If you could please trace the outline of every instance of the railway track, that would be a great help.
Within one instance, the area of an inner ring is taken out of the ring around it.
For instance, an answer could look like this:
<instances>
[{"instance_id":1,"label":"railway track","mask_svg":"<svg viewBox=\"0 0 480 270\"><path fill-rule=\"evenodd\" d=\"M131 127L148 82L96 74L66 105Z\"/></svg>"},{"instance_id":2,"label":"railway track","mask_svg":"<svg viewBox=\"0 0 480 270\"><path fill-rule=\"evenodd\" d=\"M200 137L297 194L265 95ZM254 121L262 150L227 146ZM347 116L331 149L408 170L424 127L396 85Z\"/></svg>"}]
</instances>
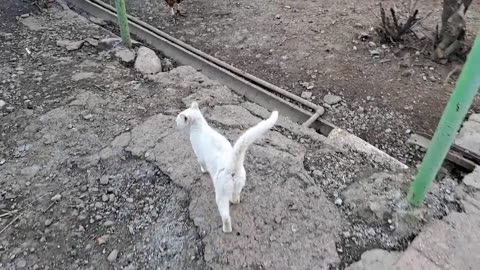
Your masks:
<instances>
[{"instance_id":1,"label":"railway track","mask_svg":"<svg viewBox=\"0 0 480 270\"><path fill-rule=\"evenodd\" d=\"M128 15L129 31L143 42L161 52L181 65L188 65L227 86L238 94L270 110L276 110L293 121L313 129L330 140L341 146L349 147L369 155L374 159L389 166L393 169L407 169L407 166L384 152L356 136L343 130L320 118L323 108L309 101L232 66L197 49L132 16ZM71 7L78 12L84 12L101 19L117 24L117 15L114 7L99 0L67 0Z\"/></svg>"}]
</instances>

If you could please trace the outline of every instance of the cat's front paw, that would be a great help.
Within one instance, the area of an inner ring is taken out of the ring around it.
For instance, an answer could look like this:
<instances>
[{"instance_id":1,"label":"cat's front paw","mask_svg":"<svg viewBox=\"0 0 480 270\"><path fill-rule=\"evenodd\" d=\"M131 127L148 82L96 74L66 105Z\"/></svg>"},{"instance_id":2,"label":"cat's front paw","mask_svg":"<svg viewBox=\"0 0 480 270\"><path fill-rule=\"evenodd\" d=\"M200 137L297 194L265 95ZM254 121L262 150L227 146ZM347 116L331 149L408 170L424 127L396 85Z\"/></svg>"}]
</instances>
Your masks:
<instances>
[{"instance_id":1,"label":"cat's front paw","mask_svg":"<svg viewBox=\"0 0 480 270\"><path fill-rule=\"evenodd\" d=\"M226 233L230 233L232 232L232 228L230 220L227 220L223 221L223 232Z\"/></svg>"},{"instance_id":2,"label":"cat's front paw","mask_svg":"<svg viewBox=\"0 0 480 270\"><path fill-rule=\"evenodd\" d=\"M236 194L234 193L232 196L231 203L235 204L239 204L240 202L240 193Z\"/></svg>"}]
</instances>

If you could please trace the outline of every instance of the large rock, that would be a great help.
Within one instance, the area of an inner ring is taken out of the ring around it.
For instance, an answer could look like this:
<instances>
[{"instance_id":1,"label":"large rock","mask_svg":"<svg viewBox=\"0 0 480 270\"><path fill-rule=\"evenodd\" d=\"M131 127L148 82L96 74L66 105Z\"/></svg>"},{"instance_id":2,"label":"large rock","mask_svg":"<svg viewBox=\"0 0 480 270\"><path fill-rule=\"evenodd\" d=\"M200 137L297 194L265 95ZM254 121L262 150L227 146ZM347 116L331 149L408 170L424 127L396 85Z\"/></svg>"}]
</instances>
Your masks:
<instances>
[{"instance_id":1,"label":"large rock","mask_svg":"<svg viewBox=\"0 0 480 270\"><path fill-rule=\"evenodd\" d=\"M161 61L154 51L146 47L140 47L138 51L137 60L136 58L135 65L135 69L140 72L144 74L154 74L162 71L162 66Z\"/></svg>"},{"instance_id":2,"label":"large rock","mask_svg":"<svg viewBox=\"0 0 480 270\"><path fill-rule=\"evenodd\" d=\"M480 190L480 166L476 166L475 170L469 174L464 177L463 182L465 185L476 189Z\"/></svg>"},{"instance_id":3,"label":"large rock","mask_svg":"<svg viewBox=\"0 0 480 270\"><path fill-rule=\"evenodd\" d=\"M390 252L385 250L377 249L367 251L361 255L361 260L357 262L353 263L353 264L346 268L346 270L382 270L391 269L391 266L397 261L400 256L400 252Z\"/></svg>"}]
</instances>

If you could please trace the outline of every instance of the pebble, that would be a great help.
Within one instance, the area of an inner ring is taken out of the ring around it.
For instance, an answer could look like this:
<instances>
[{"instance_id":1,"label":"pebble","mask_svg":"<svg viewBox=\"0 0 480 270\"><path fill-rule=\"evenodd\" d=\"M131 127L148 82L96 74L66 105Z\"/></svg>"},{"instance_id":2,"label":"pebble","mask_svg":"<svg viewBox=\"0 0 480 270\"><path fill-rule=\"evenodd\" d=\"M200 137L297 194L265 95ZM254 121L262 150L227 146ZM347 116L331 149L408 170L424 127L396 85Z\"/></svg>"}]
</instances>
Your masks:
<instances>
[{"instance_id":1,"label":"pebble","mask_svg":"<svg viewBox=\"0 0 480 270\"><path fill-rule=\"evenodd\" d=\"M88 115L84 115L83 117L85 120L89 120L93 118L93 115L91 114L86 114Z\"/></svg>"},{"instance_id":2,"label":"pebble","mask_svg":"<svg viewBox=\"0 0 480 270\"><path fill-rule=\"evenodd\" d=\"M368 42L368 46L371 47L376 47L376 45L373 41L369 41L371 42Z\"/></svg>"},{"instance_id":3,"label":"pebble","mask_svg":"<svg viewBox=\"0 0 480 270\"><path fill-rule=\"evenodd\" d=\"M324 102L330 105L333 105L341 101L341 97L339 96L334 95L330 94L328 94L324 96Z\"/></svg>"},{"instance_id":4,"label":"pebble","mask_svg":"<svg viewBox=\"0 0 480 270\"><path fill-rule=\"evenodd\" d=\"M109 200L109 196L107 194L103 194L102 197L102 201L105 202Z\"/></svg>"},{"instance_id":5,"label":"pebble","mask_svg":"<svg viewBox=\"0 0 480 270\"><path fill-rule=\"evenodd\" d=\"M347 231L343 232L344 239L345 238L350 238L351 236L350 232Z\"/></svg>"},{"instance_id":6,"label":"pebble","mask_svg":"<svg viewBox=\"0 0 480 270\"><path fill-rule=\"evenodd\" d=\"M101 236L97 238L97 242L99 245L103 245L103 244L107 243L107 242L110 237L111 236L107 234L102 236Z\"/></svg>"},{"instance_id":7,"label":"pebble","mask_svg":"<svg viewBox=\"0 0 480 270\"><path fill-rule=\"evenodd\" d=\"M53 222L53 219L47 219L44 224L45 224L46 227L50 226Z\"/></svg>"},{"instance_id":8,"label":"pebble","mask_svg":"<svg viewBox=\"0 0 480 270\"><path fill-rule=\"evenodd\" d=\"M376 233L375 229L371 228L370 227L367 231L367 235L368 234L371 236L375 236L376 234Z\"/></svg>"},{"instance_id":9,"label":"pebble","mask_svg":"<svg viewBox=\"0 0 480 270\"><path fill-rule=\"evenodd\" d=\"M105 221L103 225L106 227L110 227L110 226L114 225L114 222L110 220L106 220L108 221Z\"/></svg>"},{"instance_id":10,"label":"pebble","mask_svg":"<svg viewBox=\"0 0 480 270\"><path fill-rule=\"evenodd\" d=\"M6 104L7 103L3 100L0 100L0 109L2 109Z\"/></svg>"},{"instance_id":11,"label":"pebble","mask_svg":"<svg viewBox=\"0 0 480 270\"><path fill-rule=\"evenodd\" d=\"M109 177L107 175L103 175L100 179L100 181L99 181L101 185L107 185L109 182Z\"/></svg>"},{"instance_id":12,"label":"pebble","mask_svg":"<svg viewBox=\"0 0 480 270\"><path fill-rule=\"evenodd\" d=\"M412 69L408 69L404 71L403 71L401 75L401 76L406 77L408 77L414 74L414 70Z\"/></svg>"},{"instance_id":13,"label":"pebble","mask_svg":"<svg viewBox=\"0 0 480 270\"><path fill-rule=\"evenodd\" d=\"M54 195L51 199L52 202L56 202L61 200L62 196L59 194L55 194L57 195Z\"/></svg>"},{"instance_id":14,"label":"pebble","mask_svg":"<svg viewBox=\"0 0 480 270\"><path fill-rule=\"evenodd\" d=\"M114 262L117 258L119 251L116 249L115 249L108 255L107 260L109 262Z\"/></svg>"},{"instance_id":15,"label":"pebble","mask_svg":"<svg viewBox=\"0 0 480 270\"><path fill-rule=\"evenodd\" d=\"M310 99L312 96L312 92L308 91L305 91L301 93L301 98L308 99Z\"/></svg>"},{"instance_id":16,"label":"pebble","mask_svg":"<svg viewBox=\"0 0 480 270\"><path fill-rule=\"evenodd\" d=\"M16 265L18 268L22 268L26 267L27 263L25 259L23 258L19 258L16 263Z\"/></svg>"},{"instance_id":17,"label":"pebble","mask_svg":"<svg viewBox=\"0 0 480 270\"><path fill-rule=\"evenodd\" d=\"M280 19L281 17L280 13L279 15L278 13L275 17L276 19Z\"/></svg>"},{"instance_id":18,"label":"pebble","mask_svg":"<svg viewBox=\"0 0 480 270\"><path fill-rule=\"evenodd\" d=\"M341 198L337 198L334 203L336 204L334 205L341 206L343 204L343 200Z\"/></svg>"},{"instance_id":19,"label":"pebble","mask_svg":"<svg viewBox=\"0 0 480 270\"><path fill-rule=\"evenodd\" d=\"M375 49L370 51L370 55L373 57L379 57L381 55L381 51L379 49Z\"/></svg>"},{"instance_id":20,"label":"pebble","mask_svg":"<svg viewBox=\"0 0 480 270\"><path fill-rule=\"evenodd\" d=\"M100 202L96 202L95 204L95 208L99 209L103 208L103 204Z\"/></svg>"},{"instance_id":21,"label":"pebble","mask_svg":"<svg viewBox=\"0 0 480 270\"><path fill-rule=\"evenodd\" d=\"M6 162L6 160L5 159L1 159L0 161L0 165L4 165Z\"/></svg>"},{"instance_id":22,"label":"pebble","mask_svg":"<svg viewBox=\"0 0 480 270\"><path fill-rule=\"evenodd\" d=\"M128 198L125 200L129 203L133 203L134 199L132 198Z\"/></svg>"},{"instance_id":23,"label":"pebble","mask_svg":"<svg viewBox=\"0 0 480 270\"><path fill-rule=\"evenodd\" d=\"M16 108L12 106L8 106L4 109L6 109L6 111L10 113L14 111L15 109Z\"/></svg>"}]
</instances>

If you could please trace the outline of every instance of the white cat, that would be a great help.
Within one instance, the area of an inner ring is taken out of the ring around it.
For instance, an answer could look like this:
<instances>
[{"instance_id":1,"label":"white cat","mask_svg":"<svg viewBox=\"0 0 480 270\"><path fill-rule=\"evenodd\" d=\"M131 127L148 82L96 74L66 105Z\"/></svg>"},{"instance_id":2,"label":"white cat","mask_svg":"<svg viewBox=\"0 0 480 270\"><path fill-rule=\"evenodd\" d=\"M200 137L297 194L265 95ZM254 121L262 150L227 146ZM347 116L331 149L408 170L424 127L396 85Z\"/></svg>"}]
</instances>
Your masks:
<instances>
[{"instance_id":1,"label":"white cat","mask_svg":"<svg viewBox=\"0 0 480 270\"><path fill-rule=\"evenodd\" d=\"M222 219L223 227L223 231L227 233L232 231L231 220L229 210L229 202L236 204L240 202L240 193L245 184L246 176L246 172L243 165L245 156L248 146L276 124L278 117L278 112L274 111L270 117L247 130L235 143L233 147L226 138L209 126L199 109L198 103L193 102L189 108L183 111L177 116L176 121L177 127L188 132L190 136L190 140L195 154L201 167L201 171L209 173L213 181L216 199L216 203Z\"/></svg>"}]
</instances>

